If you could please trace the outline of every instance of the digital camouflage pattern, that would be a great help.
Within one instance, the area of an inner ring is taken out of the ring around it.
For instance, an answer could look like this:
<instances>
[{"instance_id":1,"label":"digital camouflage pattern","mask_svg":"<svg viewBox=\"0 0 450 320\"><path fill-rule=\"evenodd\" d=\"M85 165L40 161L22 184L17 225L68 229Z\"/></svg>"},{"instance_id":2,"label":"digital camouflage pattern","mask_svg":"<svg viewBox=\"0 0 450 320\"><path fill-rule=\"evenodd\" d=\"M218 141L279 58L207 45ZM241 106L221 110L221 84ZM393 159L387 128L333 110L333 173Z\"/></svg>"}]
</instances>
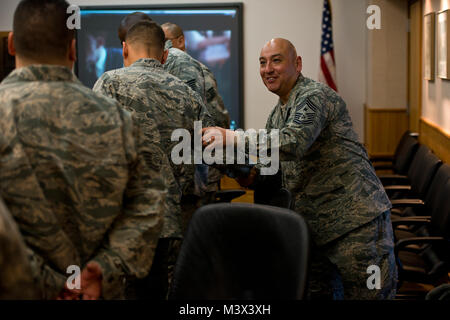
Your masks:
<instances>
[{"instance_id":1,"label":"digital camouflage pattern","mask_svg":"<svg viewBox=\"0 0 450 320\"><path fill-rule=\"evenodd\" d=\"M31 268L28 259L27 250L17 226L2 200L0 198L0 300L6 299L13 300L34 299L38 297L38 293L32 278Z\"/></svg>"},{"instance_id":2,"label":"digital camouflage pattern","mask_svg":"<svg viewBox=\"0 0 450 320\"><path fill-rule=\"evenodd\" d=\"M282 178L282 186L290 190L294 198L294 210L302 214L307 220L312 230L312 237L319 247L371 221L382 213L391 208L390 202L370 162L366 151L353 129L352 124L345 102L329 87L300 75L284 107L279 101L270 114L266 126L269 133L271 129L279 129L279 154ZM270 139L268 139L268 148L270 149Z\"/></svg>"},{"instance_id":3,"label":"digital camouflage pattern","mask_svg":"<svg viewBox=\"0 0 450 320\"><path fill-rule=\"evenodd\" d=\"M215 125L224 128L230 128L230 119L229 114L218 91L217 82L213 74L208 67L200 62L199 63L202 68L205 81L206 98L206 102L208 110L215 121ZM207 192L211 193L216 192L219 188L219 184L221 179L223 175L220 171L212 166L208 167L208 185L206 188ZM207 200L206 203L211 202L211 200Z\"/></svg>"},{"instance_id":4,"label":"digital camouflage pattern","mask_svg":"<svg viewBox=\"0 0 450 320\"><path fill-rule=\"evenodd\" d=\"M67 278L66 270L69 265L77 265L83 268L88 261L95 261L101 266L103 275L102 291L104 299L123 298L127 277L142 278L148 273L162 226L162 214L166 209L165 200L167 189L161 171L164 154L157 143L148 144L139 126L133 124L131 114L123 109L117 102L97 94L82 85L67 67L47 65L33 65L14 70L0 85L0 189L0 193L16 222L30 251L30 261L34 277L45 298L55 298L63 287Z\"/></svg>"},{"instance_id":5,"label":"digital camouflage pattern","mask_svg":"<svg viewBox=\"0 0 450 320\"><path fill-rule=\"evenodd\" d=\"M171 40L167 40L165 43L165 47L168 51L168 56L163 66L166 71L171 74L178 78L184 82L200 96L204 103L206 103L206 99L205 80L202 69L200 65L197 60L193 59L190 55L183 51L177 48L173 48Z\"/></svg>"},{"instance_id":6,"label":"digital camouflage pattern","mask_svg":"<svg viewBox=\"0 0 450 320\"><path fill-rule=\"evenodd\" d=\"M356 229L337 240L333 241L322 247L313 249L313 254L308 289L308 295L309 299L346 300L383 300L395 298L398 278L398 274L394 251L393 232L389 211L388 210L370 222ZM372 273L367 273L368 266L378 266L380 270L380 289L368 289L367 282Z\"/></svg>"},{"instance_id":7,"label":"digital camouflage pattern","mask_svg":"<svg viewBox=\"0 0 450 320\"><path fill-rule=\"evenodd\" d=\"M359 142L351 121L345 102L330 87L300 75L284 106L280 100L269 116L266 126L266 130L279 129L279 154L281 170L281 185L292 192L294 200L294 211L301 213L306 219L310 227L315 246L311 269L310 294L315 292L322 296L329 292L332 299L349 299L394 298L397 272L393 252L393 235L390 223L390 202L369 160L364 146ZM366 281L370 275L365 272L372 263L381 267L382 290L368 290ZM267 141L270 150L270 137Z\"/></svg>"},{"instance_id":8,"label":"digital camouflage pattern","mask_svg":"<svg viewBox=\"0 0 450 320\"><path fill-rule=\"evenodd\" d=\"M155 123L160 133L162 148L170 160L172 149L180 142L170 140L174 130L183 128L189 131L192 137L194 133L194 121L202 120L202 123L211 123L210 116L205 106L196 93L176 77L164 71L161 63L155 59L145 58L137 61L128 67L106 72L97 80L93 90L113 98L120 102L126 108L134 112L137 119L145 126L145 123ZM176 181L170 191L170 195L172 199L176 198L171 208L165 215L165 226L161 237L182 237L180 202L181 195L190 195L195 194L194 172L194 165L184 164L176 165L170 161Z\"/></svg>"},{"instance_id":9,"label":"digital camouflage pattern","mask_svg":"<svg viewBox=\"0 0 450 320\"><path fill-rule=\"evenodd\" d=\"M230 124L230 117L228 112L225 107L223 100L219 93L216 80L211 70L206 66L202 63L198 61L202 69L205 81L206 101L207 106L208 104L208 110L211 114L214 119L217 126L224 128L229 128Z\"/></svg>"}]
</instances>

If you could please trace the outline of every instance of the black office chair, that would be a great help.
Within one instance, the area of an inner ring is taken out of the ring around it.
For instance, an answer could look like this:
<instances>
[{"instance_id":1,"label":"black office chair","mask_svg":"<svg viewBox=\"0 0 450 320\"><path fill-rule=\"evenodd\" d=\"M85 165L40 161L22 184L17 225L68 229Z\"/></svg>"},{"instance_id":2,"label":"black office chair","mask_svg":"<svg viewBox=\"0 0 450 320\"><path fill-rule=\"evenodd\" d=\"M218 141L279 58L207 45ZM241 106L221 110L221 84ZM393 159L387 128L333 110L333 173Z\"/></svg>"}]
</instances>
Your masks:
<instances>
[{"instance_id":1,"label":"black office chair","mask_svg":"<svg viewBox=\"0 0 450 320\"><path fill-rule=\"evenodd\" d=\"M169 299L197 299L201 300L220 299L224 300L233 299L305 299L306 293L310 248L310 236L308 227L302 216L288 209L262 205L239 203L223 203L204 206L195 212L188 229L177 261Z\"/></svg>"},{"instance_id":2,"label":"black office chair","mask_svg":"<svg viewBox=\"0 0 450 320\"><path fill-rule=\"evenodd\" d=\"M427 230L421 230L415 237L403 238L396 242L395 251L399 268L399 278L400 282L404 280L423 283L436 284L444 277L445 278L450 270L450 184L450 180L448 180L439 188L436 203L433 207L431 216L416 217L412 217L395 220L392 223L395 232L399 225L413 225L426 226Z\"/></svg>"},{"instance_id":3,"label":"black office chair","mask_svg":"<svg viewBox=\"0 0 450 320\"><path fill-rule=\"evenodd\" d=\"M254 203L258 204L267 205L290 209L293 209L293 202L292 195L290 191L284 188L280 188L269 193L263 191L257 188L254 193Z\"/></svg>"},{"instance_id":4,"label":"black office chair","mask_svg":"<svg viewBox=\"0 0 450 320\"><path fill-rule=\"evenodd\" d=\"M437 171L432 180L429 188L428 188L424 199L401 199L391 200L393 207L391 216L393 220L403 217L426 216L431 216L432 211L437 205L442 188L450 178L450 165L446 164L442 164Z\"/></svg>"},{"instance_id":5,"label":"black office chair","mask_svg":"<svg viewBox=\"0 0 450 320\"><path fill-rule=\"evenodd\" d=\"M370 159L372 162L375 170L391 170L394 174L398 174L405 175L407 172L411 163L415 153L419 145L417 138L418 134L416 133L411 133L408 129L402 136L396 148L395 152L393 156L389 157L372 156Z\"/></svg>"},{"instance_id":6,"label":"black office chair","mask_svg":"<svg viewBox=\"0 0 450 320\"><path fill-rule=\"evenodd\" d=\"M407 176L395 175L389 175L379 176L390 199L409 198L416 198L423 199L428 189L435 174L442 162L426 145L420 145L409 168Z\"/></svg>"}]
</instances>

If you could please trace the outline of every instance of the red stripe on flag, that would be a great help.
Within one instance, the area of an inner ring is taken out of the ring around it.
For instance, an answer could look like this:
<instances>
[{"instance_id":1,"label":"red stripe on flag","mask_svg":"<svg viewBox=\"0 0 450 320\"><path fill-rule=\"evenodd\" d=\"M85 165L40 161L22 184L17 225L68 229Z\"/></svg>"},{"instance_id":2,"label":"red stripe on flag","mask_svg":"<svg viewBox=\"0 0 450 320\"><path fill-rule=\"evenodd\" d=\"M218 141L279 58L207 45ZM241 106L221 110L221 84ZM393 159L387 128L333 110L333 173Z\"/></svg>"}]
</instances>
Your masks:
<instances>
[{"instance_id":1,"label":"red stripe on flag","mask_svg":"<svg viewBox=\"0 0 450 320\"><path fill-rule=\"evenodd\" d=\"M322 54L321 59L321 68L328 85L334 90L337 91L337 88L335 84L329 71L325 61ZM333 51L332 49L330 53L333 55Z\"/></svg>"}]
</instances>

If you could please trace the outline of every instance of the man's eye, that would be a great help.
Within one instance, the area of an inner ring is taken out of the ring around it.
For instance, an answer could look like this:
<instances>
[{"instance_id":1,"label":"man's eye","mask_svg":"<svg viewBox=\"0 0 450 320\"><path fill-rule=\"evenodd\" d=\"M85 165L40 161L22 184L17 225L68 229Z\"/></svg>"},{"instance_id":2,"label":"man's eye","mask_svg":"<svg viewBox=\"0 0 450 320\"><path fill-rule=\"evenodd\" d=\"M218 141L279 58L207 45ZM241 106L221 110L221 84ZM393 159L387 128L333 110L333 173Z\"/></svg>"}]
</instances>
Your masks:
<instances>
[{"instance_id":1,"label":"man's eye","mask_svg":"<svg viewBox=\"0 0 450 320\"><path fill-rule=\"evenodd\" d=\"M265 61L260 61L260 65L264 65L265 63Z\"/></svg>"}]
</instances>

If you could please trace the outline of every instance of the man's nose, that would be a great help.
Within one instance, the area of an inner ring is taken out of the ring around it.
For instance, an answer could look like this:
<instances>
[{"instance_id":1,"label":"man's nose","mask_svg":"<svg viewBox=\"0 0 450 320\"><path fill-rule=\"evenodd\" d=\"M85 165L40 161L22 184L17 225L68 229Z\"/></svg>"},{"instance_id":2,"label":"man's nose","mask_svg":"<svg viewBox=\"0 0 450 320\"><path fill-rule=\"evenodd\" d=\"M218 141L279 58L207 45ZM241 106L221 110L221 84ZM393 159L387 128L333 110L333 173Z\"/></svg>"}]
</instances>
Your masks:
<instances>
[{"instance_id":1,"label":"man's nose","mask_svg":"<svg viewBox=\"0 0 450 320\"><path fill-rule=\"evenodd\" d=\"M271 63L269 62L267 63L266 64L264 70L265 73L269 73L269 74L273 72L274 70Z\"/></svg>"}]
</instances>

